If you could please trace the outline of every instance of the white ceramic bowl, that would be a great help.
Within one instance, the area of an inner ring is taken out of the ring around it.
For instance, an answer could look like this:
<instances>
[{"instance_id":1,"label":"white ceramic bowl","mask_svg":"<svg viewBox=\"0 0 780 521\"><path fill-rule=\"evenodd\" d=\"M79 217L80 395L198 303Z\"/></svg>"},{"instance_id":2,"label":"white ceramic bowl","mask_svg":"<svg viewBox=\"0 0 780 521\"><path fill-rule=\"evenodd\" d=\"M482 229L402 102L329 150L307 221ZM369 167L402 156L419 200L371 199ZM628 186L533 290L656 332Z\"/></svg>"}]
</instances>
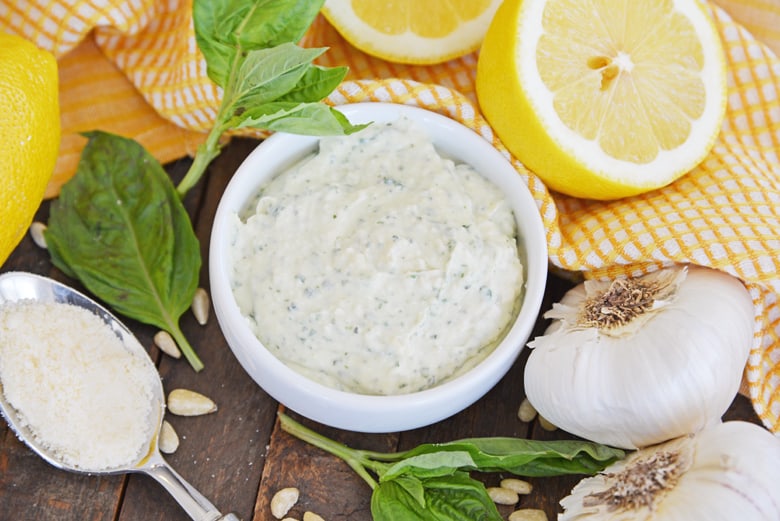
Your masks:
<instances>
[{"instance_id":1,"label":"white ceramic bowl","mask_svg":"<svg viewBox=\"0 0 780 521\"><path fill-rule=\"evenodd\" d=\"M218 321L232 351L248 374L271 396L289 408L315 421L338 428L364 432L395 432L429 425L463 410L487 393L508 371L528 340L540 309L547 276L547 255L545 233L538 209L527 187L508 161L485 140L473 131L451 119L420 108L388 103L363 103L340 106L340 110L354 123L393 121L403 114L426 128L439 153L471 165L500 188L509 200L517 221L520 248L526 281L519 314L505 337L490 355L466 373L430 389L409 394L389 396L372 396L339 391L308 379L295 372L269 352L252 332L235 301L229 280L230 216L243 210L260 185L316 149L319 138L278 133L261 143L245 160L235 173L224 192L215 217L210 244L209 269L213 304Z\"/></svg>"}]
</instances>

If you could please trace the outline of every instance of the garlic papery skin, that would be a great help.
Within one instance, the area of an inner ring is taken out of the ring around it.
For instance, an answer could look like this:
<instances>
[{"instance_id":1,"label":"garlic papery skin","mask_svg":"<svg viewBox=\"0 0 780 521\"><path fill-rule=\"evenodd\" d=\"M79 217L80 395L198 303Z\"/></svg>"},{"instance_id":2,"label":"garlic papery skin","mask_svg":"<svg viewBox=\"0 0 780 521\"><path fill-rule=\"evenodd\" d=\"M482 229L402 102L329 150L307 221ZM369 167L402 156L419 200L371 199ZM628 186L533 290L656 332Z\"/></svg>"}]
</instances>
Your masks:
<instances>
[{"instance_id":1,"label":"garlic papery skin","mask_svg":"<svg viewBox=\"0 0 780 521\"><path fill-rule=\"evenodd\" d=\"M575 486L570 495L559 502L565 511L557 517L560 521L780 521L780 439L762 427L747 422L731 421L711 426L695 435L686 436L635 452L608 467L598 475L584 479Z\"/></svg>"},{"instance_id":2,"label":"garlic papery skin","mask_svg":"<svg viewBox=\"0 0 780 521\"><path fill-rule=\"evenodd\" d=\"M754 335L754 308L749 292L739 280L723 272L695 266L664 269L639 278L610 281L588 281L570 290L544 317L554 319L543 336L535 338L529 345L532 349L525 368L524 381L526 396L539 414L563 430L589 440L622 448L632 449L655 444L683 435L695 432L719 420L737 394Z\"/></svg>"}]
</instances>

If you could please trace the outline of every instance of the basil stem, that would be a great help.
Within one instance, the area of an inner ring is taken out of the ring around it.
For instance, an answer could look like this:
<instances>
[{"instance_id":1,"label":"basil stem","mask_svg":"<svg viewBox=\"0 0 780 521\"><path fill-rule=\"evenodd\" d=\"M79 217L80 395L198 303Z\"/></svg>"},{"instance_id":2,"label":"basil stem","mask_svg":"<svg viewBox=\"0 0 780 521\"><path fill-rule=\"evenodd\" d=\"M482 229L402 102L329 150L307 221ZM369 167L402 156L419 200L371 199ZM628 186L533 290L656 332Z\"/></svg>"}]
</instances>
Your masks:
<instances>
[{"instance_id":1,"label":"basil stem","mask_svg":"<svg viewBox=\"0 0 780 521\"><path fill-rule=\"evenodd\" d=\"M352 449L343 444L330 439L304 426L282 412L278 416L282 429L295 437L342 459L373 489L377 487L377 482L366 469L371 469L379 474L389 466L375 461L377 454L382 456L382 454L369 451Z\"/></svg>"},{"instance_id":2,"label":"basil stem","mask_svg":"<svg viewBox=\"0 0 780 521\"><path fill-rule=\"evenodd\" d=\"M219 155L221 151L221 147L219 140L223 133L222 128L212 127L207 137L205 142L199 145L190 167L176 188L179 196L183 198L186 194L199 180L206 171L210 162Z\"/></svg>"}]
</instances>

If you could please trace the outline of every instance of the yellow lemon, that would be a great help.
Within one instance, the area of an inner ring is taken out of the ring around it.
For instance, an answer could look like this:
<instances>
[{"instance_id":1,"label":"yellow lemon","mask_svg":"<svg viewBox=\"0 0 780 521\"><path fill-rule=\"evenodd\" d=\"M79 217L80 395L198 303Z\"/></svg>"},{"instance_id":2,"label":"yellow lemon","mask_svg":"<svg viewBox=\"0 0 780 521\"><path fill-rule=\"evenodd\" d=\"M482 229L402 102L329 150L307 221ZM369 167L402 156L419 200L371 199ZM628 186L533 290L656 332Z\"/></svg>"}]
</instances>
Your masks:
<instances>
[{"instance_id":1,"label":"yellow lemon","mask_svg":"<svg viewBox=\"0 0 780 521\"><path fill-rule=\"evenodd\" d=\"M57 63L52 54L39 48L24 38L0 32L0 142L2 146L2 157L0 164L0 264L4 263L26 232L42 200L48 182L53 172L59 148L60 138L60 116L59 109Z\"/></svg>"},{"instance_id":2,"label":"yellow lemon","mask_svg":"<svg viewBox=\"0 0 780 521\"><path fill-rule=\"evenodd\" d=\"M667 185L695 167L710 151L721 127L726 107L726 68L722 43L709 15L697 0L635 0L630 2L610 0L507 0L499 9L485 37L479 59L476 88L481 110L507 148L553 190L579 197L607 200L642 193Z\"/></svg>"},{"instance_id":3,"label":"yellow lemon","mask_svg":"<svg viewBox=\"0 0 780 521\"><path fill-rule=\"evenodd\" d=\"M389 61L412 64L430 64L443 62L469 53L479 48L492 18L502 0L449 0L445 2L412 0L398 0L391 2L383 0L326 0L322 12L326 18L347 41L357 48L369 54Z\"/></svg>"}]
</instances>

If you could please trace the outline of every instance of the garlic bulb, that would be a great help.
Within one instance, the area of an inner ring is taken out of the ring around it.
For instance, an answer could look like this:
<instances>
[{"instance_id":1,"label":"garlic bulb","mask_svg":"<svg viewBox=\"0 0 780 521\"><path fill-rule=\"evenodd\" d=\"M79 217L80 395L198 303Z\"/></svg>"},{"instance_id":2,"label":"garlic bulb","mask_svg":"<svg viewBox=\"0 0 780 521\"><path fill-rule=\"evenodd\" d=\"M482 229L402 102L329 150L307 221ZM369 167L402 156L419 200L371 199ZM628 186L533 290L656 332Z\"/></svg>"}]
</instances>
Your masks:
<instances>
[{"instance_id":1,"label":"garlic bulb","mask_svg":"<svg viewBox=\"0 0 780 521\"><path fill-rule=\"evenodd\" d=\"M631 449L650 445L695 432L719 420L736 396L753 338L754 313L751 297L741 282L725 273L702 267L691 266L671 268L633 279L617 279L610 282L588 281L572 289L544 317L555 319L544 334L528 344L533 348L525 369L524 381L527 398L542 416L565 431L599 443Z\"/></svg>"},{"instance_id":2,"label":"garlic bulb","mask_svg":"<svg viewBox=\"0 0 780 521\"><path fill-rule=\"evenodd\" d=\"M609 520L614 521L778 521L780 515L780 439L758 425L739 421L715 424L695 435L686 436L635 452L605 469L601 474L583 479L560 503L565 512L558 517L559 521Z\"/></svg>"}]
</instances>

